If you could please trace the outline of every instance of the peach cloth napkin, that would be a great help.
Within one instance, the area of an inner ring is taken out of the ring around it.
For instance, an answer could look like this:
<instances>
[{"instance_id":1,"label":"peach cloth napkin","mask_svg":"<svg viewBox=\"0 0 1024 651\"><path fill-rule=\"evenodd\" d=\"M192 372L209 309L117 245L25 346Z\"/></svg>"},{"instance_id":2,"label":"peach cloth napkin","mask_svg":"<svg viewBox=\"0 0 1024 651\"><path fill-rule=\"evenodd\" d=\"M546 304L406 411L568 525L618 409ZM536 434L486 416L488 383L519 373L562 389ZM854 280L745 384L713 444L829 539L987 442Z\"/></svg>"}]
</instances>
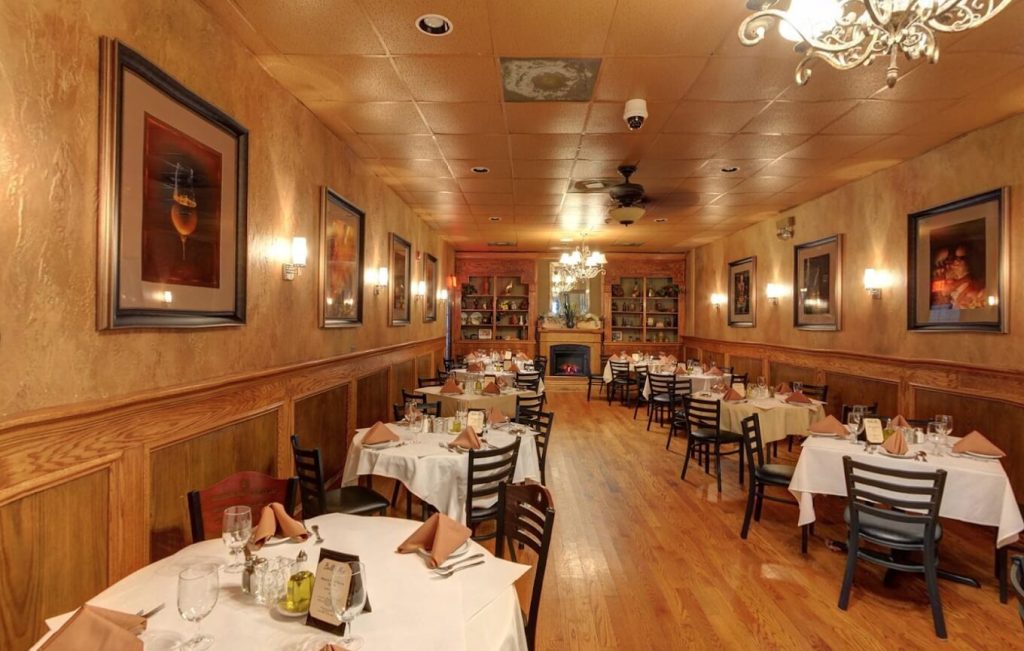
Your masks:
<instances>
[{"instance_id":1,"label":"peach cloth napkin","mask_svg":"<svg viewBox=\"0 0 1024 651\"><path fill-rule=\"evenodd\" d=\"M491 381L482 389L482 393L488 394L492 394L496 395L500 394L500 389L495 382Z\"/></svg>"},{"instance_id":2,"label":"peach cloth napkin","mask_svg":"<svg viewBox=\"0 0 1024 651\"><path fill-rule=\"evenodd\" d=\"M462 524L441 513L435 513L405 540L397 549L398 553L410 553L421 549L430 553L428 564L431 568L435 568L443 564L450 554L460 547L467 541L471 534L471 530Z\"/></svg>"},{"instance_id":3,"label":"peach cloth napkin","mask_svg":"<svg viewBox=\"0 0 1024 651\"><path fill-rule=\"evenodd\" d=\"M512 373L517 373L521 372L521 370L519 366L514 362L512 362L508 370Z\"/></svg>"},{"instance_id":4,"label":"peach cloth napkin","mask_svg":"<svg viewBox=\"0 0 1024 651\"><path fill-rule=\"evenodd\" d=\"M844 438L848 435L848 431L843 424L833 416L829 415L824 418L814 423L809 427L809 431L818 434L832 434Z\"/></svg>"},{"instance_id":5,"label":"peach cloth napkin","mask_svg":"<svg viewBox=\"0 0 1024 651\"><path fill-rule=\"evenodd\" d=\"M734 389L730 387L726 391L722 398L723 401L735 401L742 400L743 396L739 392Z\"/></svg>"},{"instance_id":6,"label":"peach cloth napkin","mask_svg":"<svg viewBox=\"0 0 1024 651\"><path fill-rule=\"evenodd\" d=\"M467 369L468 372L482 372L484 369L483 364L474 362L468 364Z\"/></svg>"},{"instance_id":7,"label":"peach cloth napkin","mask_svg":"<svg viewBox=\"0 0 1024 651\"><path fill-rule=\"evenodd\" d=\"M812 400L801 392L793 392L784 400L788 403L795 404L811 404Z\"/></svg>"},{"instance_id":8,"label":"peach cloth napkin","mask_svg":"<svg viewBox=\"0 0 1024 651\"><path fill-rule=\"evenodd\" d=\"M707 375L712 376L723 376L722 370L717 367L713 367L706 372Z\"/></svg>"},{"instance_id":9,"label":"peach cloth napkin","mask_svg":"<svg viewBox=\"0 0 1024 651\"><path fill-rule=\"evenodd\" d=\"M909 447L901 430L891 435L883 442L882 447L891 454L903 456L909 451Z\"/></svg>"},{"instance_id":10,"label":"peach cloth napkin","mask_svg":"<svg viewBox=\"0 0 1024 651\"><path fill-rule=\"evenodd\" d=\"M792 392L792 388L788 382L783 382L776 386L775 391L777 393L783 393L787 394Z\"/></svg>"},{"instance_id":11,"label":"peach cloth napkin","mask_svg":"<svg viewBox=\"0 0 1024 651\"><path fill-rule=\"evenodd\" d=\"M321 647L319 651L350 651L349 647L346 647L339 644L330 643Z\"/></svg>"},{"instance_id":12,"label":"peach cloth napkin","mask_svg":"<svg viewBox=\"0 0 1024 651\"><path fill-rule=\"evenodd\" d=\"M306 540L310 535L302 523L298 522L289 515L281 503L275 502L269 504L262 509L259 521L253 531L250 541L250 548L259 550L268 539L274 536L285 537L300 541Z\"/></svg>"},{"instance_id":13,"label":"peach cloth napkin","mask_svg":"<svg viewBox=\"0 0 1024 651\"><path fill-rule=\"evenodd\" d=\"M146 629L147 620L142 617L89 605L84 605L40 647L41 651L79 651L87 649L100 649L112 651L142 651L144 643L136 636Z\"/></svg>"},{"instance_id":14,"label":"peach cloth napkin","mask_svg":"<svg viewBox=\"0 0 1024 651\"><path fill-rule=\"evenodd\" d=\"M493 424L498 424L510 421L509 417L503 413L498 407L492 407L487 414L488 423Z\"/></svg>"},{"instance_id":15,"label":"peach cloth napkin","mask_svg":"<svg viewBox=\"0 0 1024 651\"><path fill-rule=\"evenodd\" d=\"M389 442L398 441L399 437L386 425L379 421L371 426L361 441L361 445L370 445Z\"/></svg>"},{"instance_id":16,"label":"peach cloth napkin","mask_svg":"<svg viewBox=\"0 0 1024 651\"><path fill-rule=\"evenodd\" d=\"M991 442L983 435L976 430L971 432L953 446L952 451L958 453L972 452L975 453L1004 457L1005 453Z\"/></svg>"},{"instance_id":17,"label":"peach cloth napkin","mask_svg":"<svg viewBox=\"0 0 1024 651\"><path fill-rule=\"evenodd\" d=\"M460 434L457 438L452 441L451 445L467 449L479 450L481 447L481 442L479 437L472 427L467 426Z\"/></svg>"},{"instance_id":18,"label":"peach cloth napkin","mask_svg":"<svg viewBox=\"0 0 1024 651\"><path fill-rule=\"evenodd\" d=\"M462 394L462 389L458 385L453 378L448 378L445 383L440 390L440 394L450 394L455 395Z\"/></svg>"},{"instance_id":19,"label":"peach cloth napkin","mask_svg":"<svg viewBox=\"0 0 1024 651\"><path fill-rule=\"evenodd\" d=\"M503 376L499 376L496 380L496 384L497 384L499 388L509 386L509 384L507 380Z\"/></svg>"},{"instance_id":20,"label":"peach cloth napkin","mask_svg":"<svg viewBox=\"0 0 1024 651\"><path fill-rule=\"evenodd\" d=\"M891 424L894 427L910 427L908 421L901 415L897 415L892 419Z\"/></svg>"}]
</instances>

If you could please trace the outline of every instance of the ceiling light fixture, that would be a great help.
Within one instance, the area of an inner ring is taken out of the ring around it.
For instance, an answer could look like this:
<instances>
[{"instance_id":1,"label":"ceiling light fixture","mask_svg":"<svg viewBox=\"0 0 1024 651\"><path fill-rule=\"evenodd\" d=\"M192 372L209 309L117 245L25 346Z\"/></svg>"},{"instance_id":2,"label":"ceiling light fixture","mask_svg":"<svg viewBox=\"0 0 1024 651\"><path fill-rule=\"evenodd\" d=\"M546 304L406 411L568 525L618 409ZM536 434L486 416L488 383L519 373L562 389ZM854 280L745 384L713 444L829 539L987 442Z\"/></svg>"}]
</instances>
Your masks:
<instances>
[{"instance_id":1,"label":"ceiling light fixture","mask_svg":"<svg viewBox=\"0 0 1024 651\"><path fill-rule=\"evenodd\" d=\"M780 0L747 0L747 8L755 13L744 19L739 28L739 41L746 46L753 46L763 41L772 25L777 24L782 37L797 43L795 50L804 56L796 67L795 78L799 85L806 84L812 73L812 67L819 59L842 71L869 65L879 56L890 57L885 80L890 88L894 87L899 77L897 62L901 52L911 61L925 56L930 63L937 63L940 49L935 34L962 32L981 25L1006 8L1012 0L787 0L785 9L776 8L783 4Z\"/></svg>"},{"instance_id":2,"label":"ceiling light fixture","mask_svg":"<svg viewBox=\"0 0 1024 651\"><path fill-rule=\"evenodd\" d=\"M482 166L476 166L471 168L471 172L475 174L486 174L490 172L489 168Z\"/></svg>"},{"instance_id":3,"label":"ceiling light fixture","mask_svg":"<svg viewBox=\"0 0 1024 651\"><path fill-rule=\"evenodd\" d=\"M666 218L657 218L653 220L656 223L667 223L668 219Z\"/></svg>"},{"instance_id":4,"label":"ceiling light fixture","mask_svg":"<svg viewBox=\"0 0 1024 651\"><path fill-rule=\"evenodd\" d=\"M501 221L501 217L495 216L491 216L490 218L489 216L489 221L493 222L497 222Z\"/></svg>"},{"instance_id":5,"label":"ceiling light fixture","mask_svg":"<svg viewBox=\"0 0 1024 651\"><path fill-rule=\"evenodd\" d=\"M551 294L555 296L567 293L575 289L579 281L565 266L559 263L552 263L551 268Z\"/></svg>"},{"instance_id":6,"label":"ceiling light fixture","mask_svg":"<svg viewBox=\"0 0 1024 651\"><path fill-rule=\"evenodd\" d=\"M721 168L720 171L724 173L734 173L739 171L739 167L735 166L727 166Z\"/></svg>"},{"instance_id":7,"label":"ceiling light fixture","mask_svg":"<svg viewBox=\"0 0 1024 651\"><path fill-rule=\"evenodd\" d=\"M578 280L589 279L605 274L605 266L607 262L606 256L598 251L591 251L583 237L580 245L576 247L572 253L562 253L558 264L562 267L562 270Z\"/></svg>"},{"instance_id":8,"label":"ceiling light fixture","mask_svg":"<svg viewBox=\"0 0 1024 651\"><path fill-rule=\"evenodd\" d=\"M427 14L418 18L415 23L418 30L425 34L432 36L443 36L448 34L453 30L453 26L450 20L443 16L436 14Z\"/></svg>"}]
</instances>

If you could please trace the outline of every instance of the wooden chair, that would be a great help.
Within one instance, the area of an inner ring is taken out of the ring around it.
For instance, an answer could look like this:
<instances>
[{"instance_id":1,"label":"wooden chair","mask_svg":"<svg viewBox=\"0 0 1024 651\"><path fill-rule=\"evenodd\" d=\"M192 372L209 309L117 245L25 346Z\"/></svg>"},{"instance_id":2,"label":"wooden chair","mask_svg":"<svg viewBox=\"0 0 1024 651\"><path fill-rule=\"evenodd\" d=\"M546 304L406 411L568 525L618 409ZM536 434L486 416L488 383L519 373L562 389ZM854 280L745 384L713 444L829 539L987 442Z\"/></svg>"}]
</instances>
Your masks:
<instances>
[{"instance_id":1,"label":"wooden chair","mask_svg":"<svg viewBox=\"0 0 1024 651\"><path fill-rule=\"evenodd\" d=\"M543 408L544 400L543 395L539 394L534 396L530 396L516 395L516 412L513 419L518 423L524 418L529 418L541 412Z\"/></svg>"},{"instance_id":2,"label":"wooden chair","mask_svg":"<svg viewBox=\"0 0 1024 651\"><path fill-rule=\"evenodd\" d=\"M443 386L445 382L445 379L442 379L439 375L434 377L426 378L418 378L418 387L420 388L436 386Z\"/></svg>"},{"instance_id":3,"label":"wooden chair","mask_svg":"<svg viewBox=\"0 0 1024 651\"><path fill-rule=\"evenodd\" d=\"M609 355L601 355L601 358L599 372L595 374L588 374L587 402L591 401L591 390L595 383L598 385L598 393L599 397L602 391L606 389L606 384L604 380L604 369L610 357Z\"/></svg>"},{"instance_id":4,"label":"wooden chair","mask_svg":"<svg viewBox=\"0 0 1024 651\"><path fill-rule=\"evenodd\" d=\"M682 397L679 392L679 381L674 374L652 374L648 375L650 389L647 430L649 432L653 417L657 414L660 426L664 426L666 413L670 422L678 407L682 402Z\"/></svg>"},{"instance_id":5,"label":"wooden chair","mask_svg":"<svg viewBox=\"0 0 1024 651\"><path fill-rule=\"evenodd\" d=\"M412 401L418 402L423 404L427 404L427 396L413 391L409 391L403 388L401 391L403 404Z\"/></svg>"},{"instance_id":6,"label":"wooden chair","mask_svg":"<svg viewBox=\"0 0 1024 651\"><path fill-rule=\"evenodd\" d=\"M1016 556L1012 559L1013 567L1011 577L1012 584L1018 600L1018 614L1023 624L1024 622L1024 557L1020 556Z\"/></svg>"},{"instance_id":7,"label":"wooden chair","mask_svg":"<svg viewBox=\"0 0 1024 651\"><path fill-rule=\"evenodd\" d=\"M516 563L516 545L529 547L537 556L529 613L524 616L527 644L530 651L535 650L535 641L542 589L555 518L555 511L551 494L542 484L501 484L499 488L498 507L499 515L496 534L495 555L500 558L504 555L506 540L510 559Z\"/></svg>"},{"instance_id":8,"label":"wooden chair","mask_svg":"<svg viewBox=\"0 0 1024 651\"><path fill-rule=\"evenodd\" d=\"M319 449L303 449L299 447L298 435L292 435L291 441L296 471L301 492L303 518L307 519L327 513L339 513L361 515L377 513L383 515L390 504L389 500L371 489L361 486L347 486L327 491L325 485Z\"/></svg>"},{"instance_id":9,"label":"wooden chair","mask_svg":"<svg viewBox=\"0 0 1024 651\"><path fill-rule=\"evenodd\" d=\"M742 434L721 430L720 423L721 402L714 400L701 400L688 395L683 397L684 407L689 428L687 440L687 448L683 467L680 478L684 480L692 453L696 450L704 453L705 473L709 472L710 455L714 454L718 492L721 492L721 457L736 454L739 459L739 483L743 485L743 474L744 462L742 448ZM736 444L737 448L732 451L721 453L721 444Z\"/></svg>"},{"instance_id":10,"label":"wooden chair","mask_svg":"<svg viewBox=\"0 0 1024 651\"><path fill-rule=\"evenodd\" d=\"M938 516L946 479L946 471L941 469L929 472L904 471L855 461L849 456L843 456L848 501L844 516L849 526L847 563L838 604L841 610L847 609L857 561L865 560L895 571L924 573L937 638L947 638L938 587L938 560L937 547L943 532ZM889 549L888 553L863 547L861 541ZM907 552L921 553L921 562L914 562Z\"/></svg>"},{"instance_id":11,"label":"wooden chair","mask_svg":"<svg viewBox=\"0 0 1024 651\"><path fill-rule=\"evenodd\" d=\"M631 388L636 386L636 381L631 375L629 362L609 361L612 374L612 380L606 393L609 405L618 391L622 390L622 404L626 404Z\"/></svg>"},{"instance_id":12,"label":"wooden chair","mask_svg":"<svg viewBox=\"0 0 1024 651\"><path fill-rule=\"evenodd\" d=\"M759 417L756 413L741 420L743 443L750 475L747 501L741 533L741 539L747 539L751 518L759 522L762 511L763 501L766 500L799 506L795 500L764 494L767 486L784 488L788 496L788 488L796 466L785 464L766 464L759 422ZM801 553L806 554L807 550L810 525L805 525L801 532Z\"/></svg>"},{"instance_id":13,"label":"wooden chair","mask_svg":"<svg viewBox=\"0 0 1024 651\"><path fill-rule=\"evenodd\" d=\"M536 431L535 440L538 451L539 464L541 472L541 483L546 483L546 476L545 471L547 450L550 437L553 426L554 412L547 412L537 411L535 412L529 412L523 417L518 419L517 422Z\"/></svg>"},{"instance_id":14,"label":"wooden chair","mask_svg":"<svg viewBox=\"0 0 1024 651\"><path fill-rule=\"evenodd\" d=\"M670 428L665 448L669 450L672 439L678 431L689 432L689 424L686 416L685 409L681 408L671 412ZM677 377L675 382L676 390L679 395L678 405L683 406L683 397L692 393L692 380L688 377Z\"/></svg>"},{"instance_id":15,"label":"wooden chair","mask_svg":"<svg viewBox=\"0 0 1024 651\"><path fill-rule=\"evenodd\" d=\"M188 492L187 500L192 542L221 538L223 513L230 506L247 506L251 509L253 527L257 524L263 507L273 502L280 502L289 514L294 515L299 483L297 478L278 479L255 471L239 471L206 488Z\"/></svg>"},{"instance_id":16,"label":"wooden chair","mask_svg":"<svg viewBox=\"0 0 1024 651\"><path fill-rule=\"evenodd\" d=\"M477 535L476 530L481 523L491 520L497 520L499 511L497 501L499 486L504 483L509 483L513 480L521 439L517 437L510 445L501 448L474 450L470 450L468 456L467 494L466 501L466 525L473 531L473 539L479 541L495 537L496 533Z\"/></svg>"},{"instance_id":17,"label":"wooden chair","mask_svg":"<svg viewBox=\"0 0 1024 651\"><path fill-rule=\"evenodd\" d=\"M827 403L828 389L828 385L817 385L804 383L802 386L802 393L809 398L815 399L824 403Z\"/></svg>"}]
</instances>

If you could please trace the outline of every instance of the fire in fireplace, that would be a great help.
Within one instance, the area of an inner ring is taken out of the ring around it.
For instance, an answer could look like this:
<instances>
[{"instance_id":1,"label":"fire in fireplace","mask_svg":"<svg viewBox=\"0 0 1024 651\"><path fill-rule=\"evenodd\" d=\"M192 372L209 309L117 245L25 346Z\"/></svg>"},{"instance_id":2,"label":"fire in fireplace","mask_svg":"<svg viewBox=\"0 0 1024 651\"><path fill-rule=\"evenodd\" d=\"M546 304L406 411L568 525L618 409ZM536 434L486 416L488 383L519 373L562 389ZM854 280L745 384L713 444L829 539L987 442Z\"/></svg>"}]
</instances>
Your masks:
<instances>
[{"instance_id":1,"label":"fire in fireplace","mask_svg":"<svg viewBox=\"0 0 1024 651\"><path fill-rule=\"evenodd\" d=\"M589 374L590 362L589 358L590 350L588 346L572 344L558 344L550 347L551 361L548 367L550 376L576 376Z\"/></svg>"}]
</instances>

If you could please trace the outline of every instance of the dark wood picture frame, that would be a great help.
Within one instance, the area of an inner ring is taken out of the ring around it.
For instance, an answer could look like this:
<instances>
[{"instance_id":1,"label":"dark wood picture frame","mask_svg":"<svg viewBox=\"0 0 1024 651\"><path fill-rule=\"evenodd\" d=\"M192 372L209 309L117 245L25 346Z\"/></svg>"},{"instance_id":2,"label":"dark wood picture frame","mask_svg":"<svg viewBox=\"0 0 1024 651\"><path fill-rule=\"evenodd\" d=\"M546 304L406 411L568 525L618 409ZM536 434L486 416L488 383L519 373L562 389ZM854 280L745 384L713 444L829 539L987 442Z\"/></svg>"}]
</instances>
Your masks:
<instances>
[{"instance_id":1,"label":"dark wood picture frame","mask_svg":"<svg viewBox=\"0 0 1024 651\"><path fill-rule=\"evenodd\" d=\"M392 232L389 238L389 265L388 310L390 326L402 326L411 324L411 294L412 272L412 248L411 243Z\"/></svg>"},{"instance_id":2,"label":"dark wood picture frame","mask_svg":"<svg viewBox=\"0 0 1024 651\"><path fill-rule=\"evenodd\" d=\"M423 322L434 322L437 320L438 288L438 259L429 253L424 253L423 262L422 278L425 285L425 294L423 298Z\"/></svg>"},{"instance_id":3,"label":"dark wood picture frame","mask_svg":"<svg viewBox=\"0 0 1024 651\"><path fill-rule=\"evenodd\" d=\"M841 329L842 298L842 235L838 234L795 246L794 253L793 295L794 299L794 327L802 330L837 331Z\"/></svg>"},{"instance_id":4,"label":"dark wood picture frame","mask_svg":"<svg viewBox=\"0 0 1024 651\"><path fill-rule=\"evenodd\" d=\"M247 181L248 129L193 92L132 49L111 38L100 39L100 128L97 326L100 330L134 328L189 328L243 325L246 317L247 239Z\"/></svg>"},{"instance_id":5,"label":"dark wood picture frame","mask_svg":"<svg viewBox=\"0 0 1024 651\"><path fill-rule=\"evenodd\" d=\"M1009 308L1009 188L999 188L908 215L908 330L916 332L943 332L958 331L1007 333Z\"/></svg>"},{"instance_id":6,"label":"dark wood picture frame","mask_svg":"<svg viewBox=\"0 0 1024 651\"><path fill-rule=\"evenodd\" d=\"M318 310L320 327L325 328L354 327L362 324L364 294L365 213L325 185L322 190L319 230L320 249L319 262L319 291Z\"/></svg>"},{"instance_id":7,"label":"dark wood picture frame","mask_svg":"<svg viewBox=\"0 0 1024 651\"><path fill-rule=\"evenodd\" d=\"M745 258L728 263L728 325L732 327L756 327L756 255Z\"/></svg>"}]
</instances>

